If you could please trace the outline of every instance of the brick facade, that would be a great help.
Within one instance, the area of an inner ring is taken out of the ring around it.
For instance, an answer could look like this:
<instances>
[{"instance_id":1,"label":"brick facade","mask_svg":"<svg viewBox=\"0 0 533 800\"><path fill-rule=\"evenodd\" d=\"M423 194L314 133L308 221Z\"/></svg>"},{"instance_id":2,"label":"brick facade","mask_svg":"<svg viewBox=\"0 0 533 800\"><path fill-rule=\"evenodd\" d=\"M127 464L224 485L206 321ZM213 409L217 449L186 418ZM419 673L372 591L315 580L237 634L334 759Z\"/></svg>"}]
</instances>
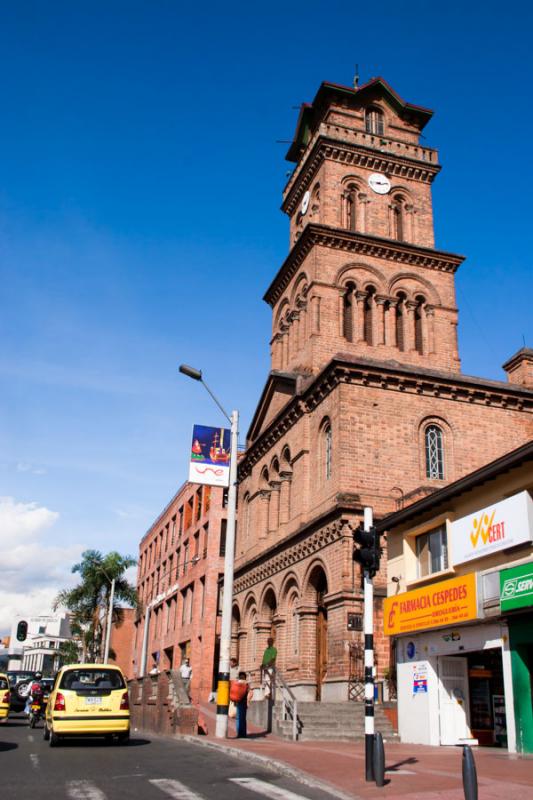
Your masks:
<instances>
[{"instance_id":1,"label":"brick facade","mask_svg":"<svg viewBox=\"0 0 533 800\"><path fill-rule=\"evenodd\" d=\"M146 672L155 667L161 672L178 668L185 657L189 657L192 668L191 695L193 701L206 700L213 687L213 674L217 670L219 622L217 611L219 581L224 571L224 551L227 496L225 490L185 483L146 534L140 544L137 585L142 610L136 622L134 653L134 677L141 676L143 639L146 625L147 610L149 615Z\"/></svg>"},{"instance_id":2,"label":"brick facade","mask_svg":"<svg viewBox=\"0 0 533 800\"><path fill-rule=\"evenodd\" d=\"M278 666L301 699L345 700L354 666L349 654L361 644L362 632L347 629L348 613L362 614L361 573L352 559L352 534L367 504L373 507L376 519L456 479L533 437L533 392L525 379L515 383L483 380L461 374L458 350L454 275L464 258L434 249L431 184L439 169L436 151L419 145L419 135L432 112L404 102L383 80L377 78L358 90L323 83L312 104L303 107L288 158L296 163L284 193L283 208L290 218L290 252L264 296L272 309L272 369L248 433L246 454L239 468L239 533L236 549L233 644L242 668L256 670L269 635L276 636ZM389 665L389 645L380 632L381 600L376 600L376 645L378 677L383 677ZM378 598L386 593L383 569L375 581Z\"/></svg>"}]
</instances>

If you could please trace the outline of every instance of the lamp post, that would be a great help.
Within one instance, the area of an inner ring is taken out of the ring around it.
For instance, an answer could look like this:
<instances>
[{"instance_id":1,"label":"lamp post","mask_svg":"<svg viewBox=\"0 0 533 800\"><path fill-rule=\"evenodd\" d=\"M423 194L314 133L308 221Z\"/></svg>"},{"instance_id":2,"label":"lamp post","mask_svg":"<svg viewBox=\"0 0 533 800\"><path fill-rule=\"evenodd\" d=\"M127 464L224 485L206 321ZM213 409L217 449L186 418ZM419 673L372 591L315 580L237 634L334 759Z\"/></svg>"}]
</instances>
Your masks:
<instances>
[{"instance_id":1,"label":"lamp post","mask_svg":"<svg viewBox=\"0 0 533 800\"><path fill-rule=\"evenodd\" d=\"M103 566L99 568L111 585L109 597L109 601L107 619L103 663L107 663L109 656L110 642L112 622L112 617L114 597L115 587L115 578L110 578Z\"/></svg>"},{"instance_id":2,"label":"lamp post","mask_svg":"<svg viewBox=\"0 0 533 800\"><path fill-rule=\"evenodd\" d=\"M228 733L229 687L230 658L231 644L231 624L234 566L235 534L237 495L237 464L238 430L239 413L234 409L230 417L203 379L201 371L187 365L183 364L178 368L181 373L195 380L200 381L231 425L230 463L227 520L226 545L224 567L224 588L221 627L219 664L217 686L217 701L215 734L217 738L226 738Z\"/></svg>"}]
</instances>

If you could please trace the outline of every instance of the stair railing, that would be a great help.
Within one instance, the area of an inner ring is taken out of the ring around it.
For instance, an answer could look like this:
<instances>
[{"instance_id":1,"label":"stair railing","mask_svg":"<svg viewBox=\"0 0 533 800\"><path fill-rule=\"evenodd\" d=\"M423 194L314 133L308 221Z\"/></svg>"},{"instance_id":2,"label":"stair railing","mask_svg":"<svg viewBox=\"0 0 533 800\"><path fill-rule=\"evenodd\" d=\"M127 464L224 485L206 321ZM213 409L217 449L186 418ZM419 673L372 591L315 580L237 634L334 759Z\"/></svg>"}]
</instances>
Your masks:
<instances>
[{"instance_id":1,"label":"stair railing","mask_svg":"<svg viewBox=\"0 0 533 800\"><path fill-rule=\"evenodd\" d=\"M270 697L273 704L278 700L278 692L282 710L282 720L292 720L292 740L297 742L299 731L299 724L297 712L298 708L297 700L294 694L284 679L280 671L275 667L263 667L264 685L270 689Z\"/></svg>"}]
</instances>

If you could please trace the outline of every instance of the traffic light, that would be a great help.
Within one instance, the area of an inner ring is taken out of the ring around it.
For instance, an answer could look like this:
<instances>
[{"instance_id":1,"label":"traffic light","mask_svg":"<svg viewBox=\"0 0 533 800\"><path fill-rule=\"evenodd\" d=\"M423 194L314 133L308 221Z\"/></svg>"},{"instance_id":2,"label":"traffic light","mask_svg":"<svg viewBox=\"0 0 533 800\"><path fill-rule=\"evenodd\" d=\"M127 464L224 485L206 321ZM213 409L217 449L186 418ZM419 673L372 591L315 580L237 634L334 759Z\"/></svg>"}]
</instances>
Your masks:
<instances>
[{"instance_id":1,"label":"traffic light","mask_svg":"<svg viewBox=\"0 0 533 800\"><path fill-rule=\"evenodd\" d=\"M19 642L24 642L27 637L28 627L28 623L24 620L20 620L17 626L17 630L16 637Z\"/></svg>"},{"instance_id":2,"label":"traffic light","mask_svg":"<svg viewBox=\"0 0 533 800\"><path fill-rule=\"evenodd\" d=\"M354 543L360 547L354 548L353 555L353 559L359 563L363 569L369 572L371 578L379 571L381 551L380 542L380 534L373 525L368 531L365 531L362 522L353 534Z\"/></svg>"}]
</instances>

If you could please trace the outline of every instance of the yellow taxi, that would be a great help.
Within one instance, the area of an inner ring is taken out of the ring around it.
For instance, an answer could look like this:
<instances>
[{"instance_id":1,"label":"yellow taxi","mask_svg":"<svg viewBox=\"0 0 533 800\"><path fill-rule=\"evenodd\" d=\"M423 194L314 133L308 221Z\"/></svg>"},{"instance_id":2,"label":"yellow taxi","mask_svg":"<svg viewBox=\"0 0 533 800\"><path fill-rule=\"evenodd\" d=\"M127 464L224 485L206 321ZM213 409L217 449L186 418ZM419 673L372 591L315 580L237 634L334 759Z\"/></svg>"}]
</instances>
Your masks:
<instances>
[{"instance_id":1,"label":"yellow taxi","mask_svg":"<svg viewBox=\"0 0 533 800\"><path fill-rule=\"evenodd\" d=\"M44 731L44 739L50 742L50 746L56 746L61 738L67 736L105 736L109 741L115 737L124 742L128 742L130 729L130 716L128 690L122 671L117 666L106 664L80 664L63 666L56 677L46 708Z\"/></svg>"},{"instance_id":2,"label":"yellow taxi","mask_svg":"<svg viewBox=\"0 0 533 800\"><path fill-rule=\"evenodd\" d=\"M6 722L9 714L10 706L10 688L8 676L0 672L0 723Z\"/></svg>"}]
</instances>

